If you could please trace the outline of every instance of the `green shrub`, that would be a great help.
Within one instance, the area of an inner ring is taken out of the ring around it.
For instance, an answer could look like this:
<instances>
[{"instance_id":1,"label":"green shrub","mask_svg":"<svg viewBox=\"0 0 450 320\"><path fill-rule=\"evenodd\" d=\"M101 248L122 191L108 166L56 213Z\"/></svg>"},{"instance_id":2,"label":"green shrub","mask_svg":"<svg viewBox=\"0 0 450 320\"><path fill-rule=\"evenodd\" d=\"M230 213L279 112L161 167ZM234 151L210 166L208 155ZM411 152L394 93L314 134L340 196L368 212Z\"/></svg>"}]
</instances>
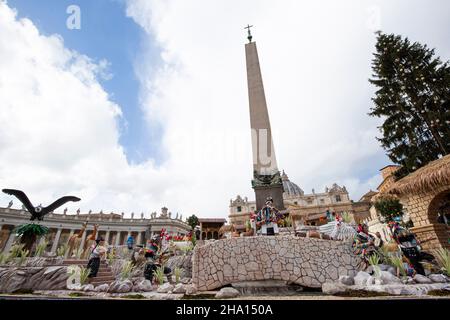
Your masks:
<instances>
[{"instance_id":1,"label":"green shrub","mask_svg":"<svg viewBox=\"0 0 450 320\"><path fill-rule=\"evenodd\" d=\"M42 236L48 233L49 232L49 228L40 224L30 223L31 224L27 224L21 225L15 228L13 232L20 236L29 235Z\"/></svg>"},{"instance_id":2,"label":"green shrub","mask_svg":"<svg viewBox=\"0 0 450 320\"><path fill-rule=\"evenodd\" d=\"M397 217L401 217L403 214L403 206L398 199L391 196L385 196L381 198L380 198L376 201L374 205L376 209L380 214L383 217L388 221L393 220L393 218Z\"/></svg>"},{"instance_id":3,"label":"green shrub","mask_svg":"<svg viewBox=\"0 0 450 320\"><path fill-rule=\"evenodd\" d=\"M197 241L195 232L193 230L192 234L191 239L192 246L195 247Z\"/></svg>"}]
</instances>

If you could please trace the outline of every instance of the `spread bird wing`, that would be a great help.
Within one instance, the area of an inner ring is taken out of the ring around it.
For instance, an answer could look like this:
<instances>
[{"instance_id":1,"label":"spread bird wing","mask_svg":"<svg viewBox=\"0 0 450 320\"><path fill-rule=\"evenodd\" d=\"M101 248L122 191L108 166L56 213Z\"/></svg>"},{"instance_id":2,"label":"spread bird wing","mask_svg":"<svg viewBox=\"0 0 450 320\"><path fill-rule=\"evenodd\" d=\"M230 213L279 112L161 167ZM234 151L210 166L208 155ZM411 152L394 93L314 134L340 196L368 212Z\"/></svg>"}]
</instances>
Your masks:
<instances>
[{"instance_id":1,"label":"spread bird wing","mask_svg":"<svg viewBox=\"0 0 450 320\"><path fill-rule=\"evenodd\" d=\"M29 212L29 213L33 215L35 213L35 209L31 202L24 192L20 190L12 189L3 189L2 191L7 194L12 195L13 195L22 202L25 207Z\"/></svg>"},{"instance_id":2,"label":"spread bird wing","mask_svg":"<svg viewBox=\"0 0 450 320\"><path fill-rule=\"evenodd\" d=\"M53 211L64 204L70 201L76 202L81 200L80 198L72 196L65 196L60 198L48 206L42 209L40 216L43 216Z\"/></svg>"}]
</instances>

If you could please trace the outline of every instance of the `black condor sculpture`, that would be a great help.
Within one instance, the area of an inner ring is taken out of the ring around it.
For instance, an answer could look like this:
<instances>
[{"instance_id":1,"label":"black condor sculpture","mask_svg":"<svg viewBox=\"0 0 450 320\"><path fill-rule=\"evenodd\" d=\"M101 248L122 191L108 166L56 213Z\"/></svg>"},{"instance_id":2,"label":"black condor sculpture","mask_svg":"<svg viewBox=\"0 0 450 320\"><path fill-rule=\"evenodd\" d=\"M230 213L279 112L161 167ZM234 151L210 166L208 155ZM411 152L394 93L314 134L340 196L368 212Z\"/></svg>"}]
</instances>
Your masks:
<instances>
[{"instance_id":1,"label":"black condor sculpture","mask_svg":"<svg viewBox=\"0 0 450 320\"><path fill-rule=\"evenodd\" d=\"M41 205L34 207L31 202L23 191L14 189L3 189L2 191L7 194L16 196L20 200L31 215L31 221L36 220L42 221L45 215L53 211L64 204L70 201L76 202L81 200L80 198L73 196L66 196L62 197L55 201L47 207L42 207Z\"/></svg>"}]
</instances>

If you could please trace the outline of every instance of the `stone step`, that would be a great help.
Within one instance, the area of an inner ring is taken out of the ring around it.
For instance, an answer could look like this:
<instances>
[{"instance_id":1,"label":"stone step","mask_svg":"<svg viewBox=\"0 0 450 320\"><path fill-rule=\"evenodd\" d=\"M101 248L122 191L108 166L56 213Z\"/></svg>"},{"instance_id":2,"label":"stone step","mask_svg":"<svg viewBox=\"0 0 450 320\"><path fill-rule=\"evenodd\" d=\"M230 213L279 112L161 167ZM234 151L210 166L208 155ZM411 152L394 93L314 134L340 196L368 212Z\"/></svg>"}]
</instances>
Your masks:
<instances>
[{"instance_id":1,"label":"stone step","mask_svg":"<svg viewBox=\"0 0 450 320\"><path fill-rule=\"evenodd\" d=\"M108 285L112 283L114 281L99 281L93 280L89 283L91 284L95 287L103 284L108 284Z\"/></svg>"},{"instance_id":2,"label":"stone step","mask_svg":"<svg viewBox=\"0 0 450 320\"><path fill-rule=\"evenodd\" d=\"M92 281L103 282L110 281L114 281L115 279L115 277L111 275L103 276L99 276L98 274L96 277L92 279Z\"/></svg>"},{"instance_id":3,"label":"stone step","mask_svg":"<svg viewBox=\"0 0 450 320\"><path fill-rule=\"evenodd\" d=\"M104 266L100 266L99 268L99 272L112 272L112 269L109 267ZM88 264L75 264L81 267L85 267L86 269L87 265ZM70 266L68 265L62 265L65 266ZM73 265L72 263L71 265Z\"/></svg>"}]
</instances>

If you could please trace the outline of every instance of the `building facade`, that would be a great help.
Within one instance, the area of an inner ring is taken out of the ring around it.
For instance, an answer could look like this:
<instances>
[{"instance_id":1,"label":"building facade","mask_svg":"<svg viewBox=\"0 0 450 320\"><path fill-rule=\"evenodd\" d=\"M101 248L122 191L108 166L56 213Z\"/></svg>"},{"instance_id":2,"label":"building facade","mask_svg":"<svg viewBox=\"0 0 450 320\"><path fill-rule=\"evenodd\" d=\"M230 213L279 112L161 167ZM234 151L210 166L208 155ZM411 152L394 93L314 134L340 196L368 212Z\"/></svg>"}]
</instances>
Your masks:
<instances>
[{"instance_id":1,"label":"building facade","mask_svg":"<svg viewBox=\"0 0 450 320\"><path fill-rule=\"evenodd\" d=\"M450 249L450 228L447 222L442 217L450 217L450 154L433 161L391 184L389 188L383 193L396 196L404 206L404 211L415 225L410 230L415 233L424 250Z\"/></svg>"},{"instance_id":2,"label":"building facade","mask_svg":"<svg viewBox=\"0 0 450 320\"><path fill-rule=\"evenodd\" d=\"M325 223L326 211L335 212L340 214L347 212L353 215L355 220L361 220L369 215L370 204L365 202L351 202L348 192L344 186L340 186L335 183L330 188L326 187L324 192L318 193L313 189L311 194L305 194L303 190L296 184L288 179L287 174L283 171L281 176L283 185L283 199L285 207L288 208L290 216L292 217L294 223L302 223L315 225L319 225ZM229 215L230 223L234 225L237 230L245 230L245 222L250 219L250 214L256 210L256 203L238 195L235 199L230 200L229 210Z\"/></svg>"},{"instance_id":3,"label":"building facade","mask_svg":"<svg viewBox=\"0 0 450 320\"><path fill-rule=\"evenodd\" d=\"M219 239L220 232L219 232L221 228L225 225L226 221L226 219L222 218L199 218L198 220L200 228L200 239L198 240L208 240L215 239L215 240Z\"/></svg>"},{"instance_id":4,"label":"building facade","mask_svg":"<svg viewBox=\"0 0 450 320\"><path fill-rule=\"evenodd\" d=\"M165 206L159 215L155 212L152 213L150 218L145 218L143 212L139 217L135 217L133 213L130 218L125 218L123 213L121 214L112 213L108 214L102 213L92 213L82 214L79 210L74 214L67 214L66 209L63 214L53 213L46 215L43 221L39 223L49 228L50 232L44 237L48 242L47 251L54 253L61 246L67 243L70 237L81 230L83 223L87 222L87 227L81 239L81 244L97 227L97 235L102 236L108 245L118 246L126 244L127 239L130 235L134 237L136 244L143 244L154 235L158 235L164 228L168 233L175 234L184 235L190 232L191 228L188 224L182 221L182 217L177 214L174 218ZM14 228L20 225L30 223L30 215L27 211L10 208L0 208L0 251L8 251L17 239L15 233L13 232Z\"/></svg>"}]
</instances>

